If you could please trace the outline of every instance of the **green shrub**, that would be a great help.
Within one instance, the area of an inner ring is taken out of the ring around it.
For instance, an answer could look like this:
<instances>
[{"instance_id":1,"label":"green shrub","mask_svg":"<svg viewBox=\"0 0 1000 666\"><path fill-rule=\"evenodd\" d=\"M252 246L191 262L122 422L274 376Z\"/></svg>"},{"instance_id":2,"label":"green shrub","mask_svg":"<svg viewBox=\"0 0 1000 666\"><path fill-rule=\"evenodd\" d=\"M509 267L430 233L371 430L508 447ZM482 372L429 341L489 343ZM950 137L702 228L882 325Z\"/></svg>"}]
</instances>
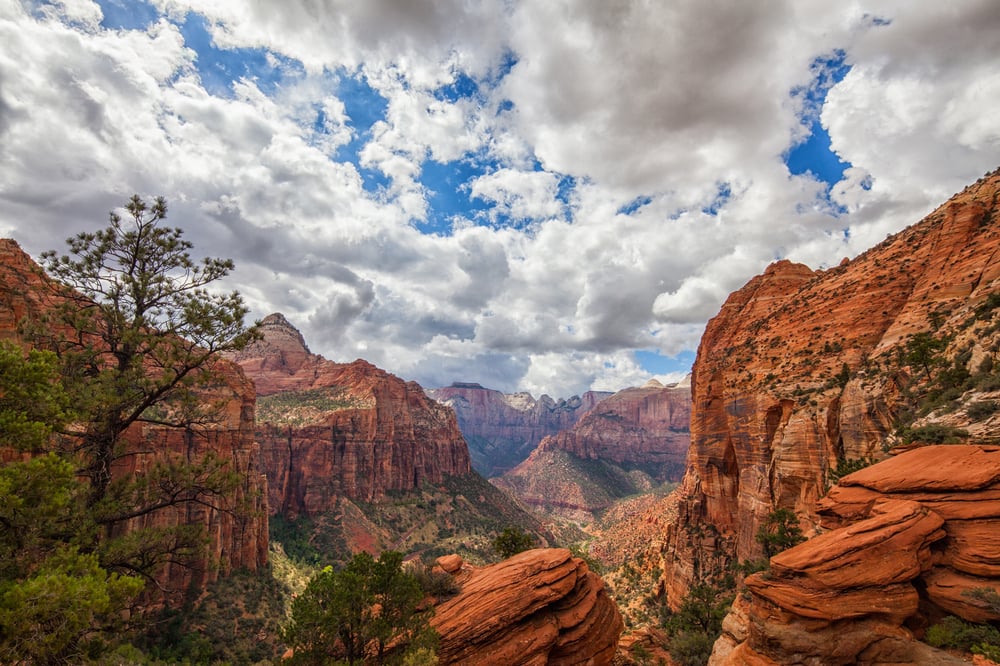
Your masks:
<instances>
[{"instance_id":1,"label":"green shrub","mask_svg":"<svg viewBox=\"0 0 1000 666\"><path fill-rule=\"evenodd\" d=\"M506 527L492 542L493 548L502 559L507 559L519 553L534 548L532 537L517 527Z\"/></svg>"},{"instance_id":2,"label":"green shrub","mask_svg":"<svg viewBox=\"0 0 1000 666\"><path fill-rule=\"evenodd\" d=\"M779 508L769 514L757 532L756 539L763 547L766 558L770 557L805 541L796 516L791 510L784 508Z\"/></svg>"},{"instance_id":3,"label":"green shrub","mask_svg":"<svg viewBox=\"0 0 1000 666\"><path fill-rule=\"evenodd\" d=\"M828 471L828 486L834 485L843 477L872 465L876 462L875 458L863 457L864 458L838 460L836 468Z\"/></svg>"},{"instance_id":4,"label":"green shrub","mask_svg":"<svg viewBox=\"0 0 1000 666\"><path fill-rule=\"evenodd\" d=\"M442 570L419 563L409 571L417 581L425 595L436 597L444 597L451 596L458 592L459 588L453 576Z\"/></svg>"},{"instance_id":5,"label":"green shrub","mask_svg":"<svg viewBox=\"0 0 1000 666\"><path fill-rule=\"evenodd\" d=\"M997 411L1000 407L997 401L991 400L974 402L967 406L966 411L969 418L973 421L981 421L987 419Z\"/></svg>"},{"instance_id":6,"label":"green shrub","mask_svg":"<svg viewBox=\"0 0 1000 666\"><path fill-rule=\"evenodd\" d=\"M969 436L968 431L959 428L937 424L931 424L915 428L904 428L901 434L905 443L915 442L931 444L960 444L965 442Z\"/></svg>"},{"instance_id":7,"label":"green shrub","mask_svg":"<svg viewBox=\"0 0 1000 666\"><path fill-rule=\"evenodd\" d=\"M967 651L980 650L982 655L987 651L995 651L1000 650L1000 630L988 624L975 624L964 621L954 616L947 616L938 623L928 628L924 641L934 647L957 649Z\"/></svg>"}]
</instances>

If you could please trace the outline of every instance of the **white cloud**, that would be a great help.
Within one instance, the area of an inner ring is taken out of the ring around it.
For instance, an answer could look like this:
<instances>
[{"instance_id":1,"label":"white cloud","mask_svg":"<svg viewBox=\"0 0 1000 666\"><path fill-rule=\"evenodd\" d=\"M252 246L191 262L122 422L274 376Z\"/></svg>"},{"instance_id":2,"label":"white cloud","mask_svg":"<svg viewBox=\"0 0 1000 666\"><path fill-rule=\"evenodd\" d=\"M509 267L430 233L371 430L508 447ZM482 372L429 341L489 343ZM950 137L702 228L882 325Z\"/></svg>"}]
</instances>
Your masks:
<instances>
[{"instance_id":1,"label":"white cloud","mask_svg":"<svg viewBox=\"0 0 1000 666\"><path fill-rule=\"evenodd\" d=\"M779 256L826 266L877 243L995 166L1000 140L999 12L992 0L881 3L877 21L859 2L718 3L689 0L667 3L471 3L453 0L432 3L197 0L155 0L167 17L143 31L101 29L99 6L83 0L38 5L0 0L0 227L33 253L59 246L62 237L104 224L108 210L134 193L168 196L171 222L185 228L200 254L233 257L238 267L229 284L243 290L257 317L279 309L302 329L313 350L343 361L362 356L400 375L442 385L458 379L558 396L643 382L651 376L636 365L632 349L658 349L667 356L694 348L703 325L729 294ZM820 118L838 155L853 165L831 192L832 207L822 184L807 176L790 176L781 156L804 136L802 97L791 93L811 83L811 64L841 48L851 71L831 89ZM449 237L418 232L432 211L422 177L429 159L444 163L471 157L490 162L489 172L457 187L491 205L491 227L458 218ZM237 78L225 96L199 79L199 62L175 22L189 11L202 13L217 48L261 48L280 81ZM336 91L344 76L361 76L386 102L386 114L364 135ZM437 92L465 75L481 84L478 96L453 100ZM365 190L366 168L389 178L381 192ZM362 143L357 166L337 157L354 140ZM515 64L496 84L504 59ZM504 215L523 228L502 227Z\"/></svg>"}]
</instances>

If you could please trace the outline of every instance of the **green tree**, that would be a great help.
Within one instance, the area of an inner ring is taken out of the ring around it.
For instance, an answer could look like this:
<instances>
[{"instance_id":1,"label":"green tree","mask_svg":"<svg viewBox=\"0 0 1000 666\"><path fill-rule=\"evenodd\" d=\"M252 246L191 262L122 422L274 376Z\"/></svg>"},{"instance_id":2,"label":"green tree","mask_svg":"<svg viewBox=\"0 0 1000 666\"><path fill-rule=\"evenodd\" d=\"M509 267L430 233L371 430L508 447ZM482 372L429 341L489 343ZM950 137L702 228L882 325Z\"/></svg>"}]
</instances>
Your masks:
<instances>
[{"instance_id":1,"label":"green tree","mask_svg":"<svg viewBox=\"0 0 1000 666\"><path fill-rule=\"evenodd\" d=\"M931 378L931 368L939 362L939 354L947 345L947 341L942 338L936 338L928 332L919 332L910 337L907 341L902 357L905 364L918 366L923 369L928 380Z\"/></svg>"},{"instance_id":2,"label":"green tree","mask_svg":"<svg viewBox=\"0 0 1000 666\"><path fill-rule=\"evenodd\" d=\"M326 664L342 660L348 664L367 663L381 664L422 651L426 652L435 637L428 624L428 613L418 610L423 594L416 577L402 570L402 555L394 551L384 551L376 561L368 553L359 553L339 572L328 566L311 579L305 591L293 601L290 622L283 628L282 637L294 652L292 664Z\"/></svg>"},{"instance_id":3,"label":"green tree","mask_svg":"<svg viewBox=\"0 0 1000 666\"><path fill-rule=\"evenodd\" d=\"M727 576L711 582L702 582L692 587L676 612L671 614L665 621L665 628L669 637L668 650L674 662L683 666L699 666L706 663L712 651L715 640L721 632L722 622L734 598L733 583Z\"/></svg>"},{"instance_id":4,"label":"green tree","mask_svg":"<svg viewBox=\"0 0 1000 666\"><path fill-rule=\"evenodd\" d=\"M756 540L762 545L766 557L770 557L805 541L796 516L791 510L784 508L779 508L769 514L758 530Z\"/></svg>"},{"instance_id":5,"label":"green tree","mask_svg":"<svg viewBox=\"0 0 1000 666\"><path fill-rule=\"evenodd\" d=\"M77 427L63 431L70 451L79 455L81 473L88 481L87 505L103 539L101 561L104 566L149 576L167 559L182 559L201 548L201 533L189 526L130 533L124 538L110 539L122 523L170 507L191 504L213 504L236 481L224 460L210 454L158 458L154 467L139 479L112 478L114 462L130 454L122 437L137 422L186 429L191 436L217 418L215 407L198 398L197 390L214 382L213 368L220 352L241 348L257 335L256 328L243 326L247 309L238 293L212 294L205 287L232 271L231 260L208 258L196 263L188 253L192 246L179 229L161 225L168 209L162 197L149 206L136 194L125 205L125 218L112 211L108 228L92 233L81 233L67 240L70 254L59 256L54 250L41 255L47 272L61 284L62 303L48 317L28 324L27 331L38 345L52 349L59 357L64 383L78 412Z\"/></svg>"},{"instance_id":6,"label":"green tree","mask_svg":"<svg viewBox=\"0 0 1000 666\"><path fill-rule=\"evenodd\" d=\"M511 557L518 553L528 550L534 547L533 539L526 533L518 527L507 527L492 541L492 546L501 558L506 559Z\"/></svg>"},{"instance_id":7,"label":"green tree","mask_svg":"<svg viewBox=\"0 0 1000 666\"><path fill-rule=\"evenodd\" d=\"M93 553L81 552L81 545L91 544L95 526L85 509L85 487L76 476L77 465L66 456L50 452L0 465L0 663L79 663L87 656L96 656L116 642L124 610L143 587L141 579L107 572ZM59 383L55 355L32 350L27 356L19 347L0 343L0 445L25 452L37 452L44 447L52 430L66 420L66 396Z\"/></svg>"}]
</instances>

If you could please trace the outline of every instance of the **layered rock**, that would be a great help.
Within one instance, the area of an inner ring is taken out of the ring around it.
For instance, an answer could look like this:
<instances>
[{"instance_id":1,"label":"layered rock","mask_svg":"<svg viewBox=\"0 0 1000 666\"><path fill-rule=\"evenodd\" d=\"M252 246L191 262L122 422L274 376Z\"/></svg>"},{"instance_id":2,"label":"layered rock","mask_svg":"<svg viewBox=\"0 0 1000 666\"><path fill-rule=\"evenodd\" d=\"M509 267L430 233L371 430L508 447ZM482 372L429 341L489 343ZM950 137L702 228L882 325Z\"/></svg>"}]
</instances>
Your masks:
<instances>
[{"instance_id":1,"label":"layered rock","mask_svg":"<svg viewBox=\"0 0 1000 666\"><path fill-rule=\"evenodd\" d=\"M555 434L569 427L611 393L590 391L568 399L554 400L545 394L536 400L528 393L505 394L474 383L456 383L449 387L427 390L428 395L454 409L460 429L468 442L473 466L486 477L497 476L512 468L525 459L544 437Z\"/></svg>"},{"instance_id":2,"label":"layered rock","mask_svg":"<svg viewBox=\"0 0 1000 666\"><path fill-rule=\"evenodd\" d=\"M498 564L471 570L453 561L445 563L461 585L459 594L436 606L431 624L440 636L437 654L442 665L516 664L528 666L586 664L601 666L612 662L623 626L621 618L599 577L588 569L586 564L563 549L538 549L524 552Z\"/></svg>"},{"instance_id":3,"label":"layered rock","mask_svg":"<svg viewBox=\"0 0 1000 666\"><path fill-rule=\"evenodd\" d=\"M946 613L974 622L996 621L1000 616L969 592L985 589L1000 592L1000 504L996 501L1000 486L1000 447L968 446L931 446L914 449L843 478L817 506L825 526L832 530L771 558L770 572L746 578L747 594L740 595L724 625L724 634L716 644L714 664L779 663L821 663L825 664L890 663L935 664L964 663L914 640L915 634Z\"/></svg>"},{"instance_id":4,"label":"layered rock","mask_svg":"<svg viewBox=\"0 0 1000 666\"><path fill-rule=\"evenodd\" d=\"M262 339L233 357L256 384L259 396L257 433L269 482L269 511L291 517L320 514L336 508L338 498L366 501L378 500L388 492L419 489L423 483L439 483L446 477L471 473L468 451L451 410L428 398L416 383L406 382L362 360L338 364L310 352L298 331L280 314L273 314L261 321Z\"/></svg>"},{"instance_id":5,"label":"layered rock","mask_svg":"<svg viewBox=\"0 0 1000 666\"><path fill-rule=\"evenodd\" d=\"M704 332L693 371L692 441L677 522L667 533L664 583L675 606L692 582L733 562L761 555L754 536L765 517L777 507L791 508L800 516L807 531L816 520L815 503L824 492L828 473L840 460L882 456L883 445L892 440L905 386L916 378L921 369L902 366L896 351L915 333L930 332L950 341L942 354L949 359L961 357L969 372L993 353L996 331L966 324L991 294L1000 291L1000 213L997 209L1000 175L994 172L963 191L923 220L854 259L827 270L814 271L803 265L780 260L729 297ZM990 426L982 426L977 432L988 439Z\"/></svg>"},{"instance_id":6,"label":"layered rock","mask_svg":"<svg viewBox=\"0 0 1000 666\"><path fill-rule=\"evenodd\" d=\"M208 552L191 566L170 565L161 573L159 582L163 587L183 591L192 585L197 589L235 569L256 570L266 564L268 533L265 508L267 490L253 429L255 397L253 387L236 365L220 359L211 370L214 374L212 386L197 393L206 402L216 406L213 422L201 425L197 430L158 427L138 423L125 434L129 454L119 458L112 470L113 478L129 478L140 476L159 461L175 457L195 459L209 452L228 462L238 481L232 491L214 503L160 509L128 523L124 529L198 524L205 528ZM62 301L61 291L13 240L0 239L0 338L21 342L17 327L24 318L40 318Z\"/></svg>"},{"instance_id":7,"label":"layered rock","mask_svg":"<svg viewBox=\"0 0 1000 666\"><path fill-rule=\"evenodd\" d=\"M555 435L546 437L524 462L493 482L508 490L526 504L580 517L605 509L620 497L650 490L656 483L680 480L690 440L690 386L687 382L666 387L654 380L642 387L625 389L607 398L581 418L574 426Z\"/></svg>"}]
</instances>

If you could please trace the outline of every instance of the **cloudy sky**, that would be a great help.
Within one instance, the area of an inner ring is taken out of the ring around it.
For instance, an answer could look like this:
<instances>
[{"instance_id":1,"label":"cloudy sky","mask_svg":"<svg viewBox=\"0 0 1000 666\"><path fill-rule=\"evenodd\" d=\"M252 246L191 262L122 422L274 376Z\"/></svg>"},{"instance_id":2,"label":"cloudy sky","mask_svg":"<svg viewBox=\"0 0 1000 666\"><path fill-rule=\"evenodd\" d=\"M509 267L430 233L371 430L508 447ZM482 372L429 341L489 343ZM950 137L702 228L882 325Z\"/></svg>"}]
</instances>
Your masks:
<instances>
[{"instance_id":1,"label":"cloudy sky","mask_svg":"<svg viewBox=\"0 0 1000 666\"><path fill-rule=\"evenodd\" d=\"M134 193L168 198L170 224L182 227L199 255L231 257L238 266L225 287L240 289L257 318L279 310L303 332L312 350L340 362L360 357L430 388L460 380L557 396L679 378L690 367L701 331L728 294L780 257L824 268L869 247L922 216L1000 162L1000 5L995 0L893 1L551 0L70 0L47 2L0 0L0 235L14 237L31 254L63 248L67 235L105 226L108 212Z\"/></svg>"}]
</instances>

